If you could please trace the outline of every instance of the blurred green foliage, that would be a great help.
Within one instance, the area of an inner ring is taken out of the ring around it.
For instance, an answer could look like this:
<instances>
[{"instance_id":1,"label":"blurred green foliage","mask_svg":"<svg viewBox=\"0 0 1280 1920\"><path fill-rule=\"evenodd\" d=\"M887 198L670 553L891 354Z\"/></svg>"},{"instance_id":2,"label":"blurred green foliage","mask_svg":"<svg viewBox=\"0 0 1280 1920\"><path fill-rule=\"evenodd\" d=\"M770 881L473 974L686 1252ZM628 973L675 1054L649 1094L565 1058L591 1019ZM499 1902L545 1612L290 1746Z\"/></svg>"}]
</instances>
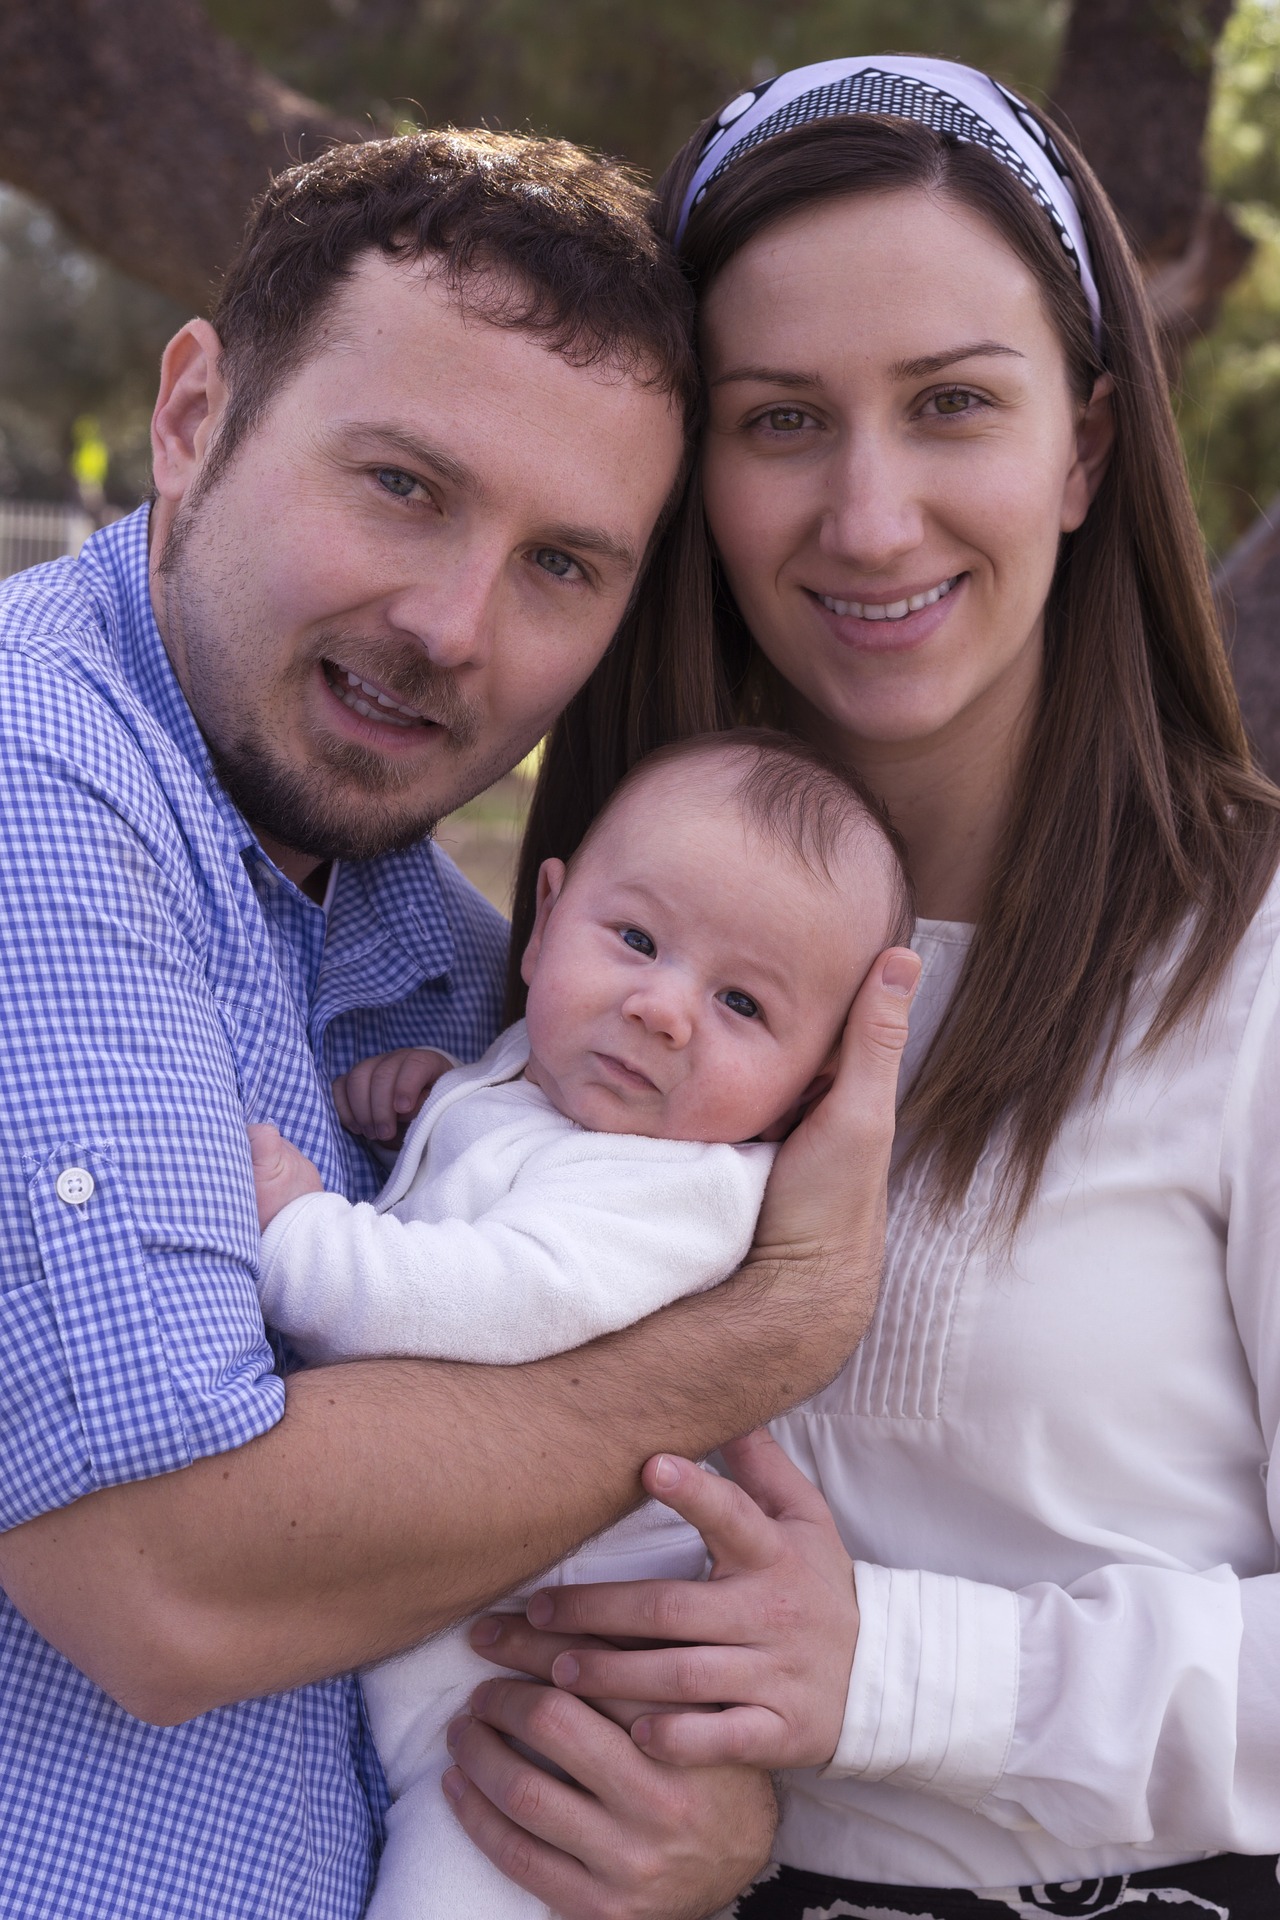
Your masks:
<instances>
[{"instance_id":1,"label":"blurred green foliage","mask_svg":"<svg viewBox=\"0 0 1280 1920\"><path fill-rule=\"evenodd\" d=\"M213 20L290 83L350 114L384 125L402 122L478 124L560 133L658 172L700 118L742 87L790 66L851 52L885 49L943 54L990 67L1004 78L1035 88L1048 79L1066 15L1064 0L916 0L909 8L894 0L713 0L565 0L553 7L544 0L272 0L206 0Z\"/></svg>"},{"instance_id":2,"label":"blurred green foliage","mask_svg":"<svg viewBox=\"0 0 1280 1920\"><path fill-rule=\"evenodd\" d=\"M86 440L85 422L91 420L102 442L96 466L107 456L107 491L119 504L132 504L144 495L151 481L148 424L162 345L186 316L161 295L130 280L74 245L51 216L22 195L0 188L0 493L39 500L76 497L75 450Z\"/></svg>"},{"instance_id":3,"label":"blurred green foliage","mask_svg":"<svg viewBox=\"0 0 1280 1920\"><path fill-rule=\"evenodd\" d=\"M1194 346L1184 362L1179 415L1202 521L1211 549L1221 556L1280 490L1280 5L1277 0L1240 0L1219 48L1218 77L1209 130L1208 159L1213 191L1232 206L1239 223L1255 241L1255 253L1245 273L1229 291L1214 332Z\"/></svg>"}]
</instances>

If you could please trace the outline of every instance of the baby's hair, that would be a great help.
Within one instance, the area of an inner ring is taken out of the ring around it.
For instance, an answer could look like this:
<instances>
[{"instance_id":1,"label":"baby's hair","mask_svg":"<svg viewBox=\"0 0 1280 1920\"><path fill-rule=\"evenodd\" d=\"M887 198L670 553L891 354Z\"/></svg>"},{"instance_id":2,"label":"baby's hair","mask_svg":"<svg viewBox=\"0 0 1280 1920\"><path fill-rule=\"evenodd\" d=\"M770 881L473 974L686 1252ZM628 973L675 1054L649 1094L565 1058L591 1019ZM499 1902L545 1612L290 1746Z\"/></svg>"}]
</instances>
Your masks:
<instances>
[{"instance_id":1,"label":"baby's hair","mask_svg":"<svg viewBox=\"0 0 1280 1920\"><path fill-rule=\"evenodd\" d=\"M852 830L868 830L882 842L893 878L893 906L884 944L905 945L912 937L915 921L914 893L906 870L905 845L881 803L856 774L821 749L779 730L744 727L695 735L654 750L635 763L618 784L580 843L575 859L584 851L620 797L663 769L698 760L740 760L742 769L728 791L751 825L780 844L814 874L834 885L833 863Z\"/></svg>"}]
</instances>

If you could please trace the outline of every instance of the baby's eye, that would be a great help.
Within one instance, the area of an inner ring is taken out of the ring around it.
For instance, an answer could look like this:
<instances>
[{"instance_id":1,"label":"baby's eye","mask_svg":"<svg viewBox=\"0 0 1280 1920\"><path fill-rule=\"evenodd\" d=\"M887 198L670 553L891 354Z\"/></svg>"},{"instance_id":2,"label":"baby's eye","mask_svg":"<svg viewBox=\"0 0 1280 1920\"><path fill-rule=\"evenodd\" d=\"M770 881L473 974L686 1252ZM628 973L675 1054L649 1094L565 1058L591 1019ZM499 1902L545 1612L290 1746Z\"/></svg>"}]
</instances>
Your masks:
<instances>
[{"instance_id":1,"label":"baby's eye","mask_svg":"<svg viewBox=\"0 0 1280 1920\"><path fill-rule=\"evenodd\" d=\"M738 990L728 990L722 996L723 1002L730 1010L744 1018L753 1019L758 1017L760 1009L752 997Z\"/></svg>"},{"instance_id":2,"label":"baby's eye","mask_svg":"<svg viewBox=\"0 0 1280 1920\"><path fill-rule=\"evenodd\" d=\"M650 936L638 928L622 928L621 935L623 942L634 951L648 957L655 957L656 947Z\"/></svg>"}]
</instances>

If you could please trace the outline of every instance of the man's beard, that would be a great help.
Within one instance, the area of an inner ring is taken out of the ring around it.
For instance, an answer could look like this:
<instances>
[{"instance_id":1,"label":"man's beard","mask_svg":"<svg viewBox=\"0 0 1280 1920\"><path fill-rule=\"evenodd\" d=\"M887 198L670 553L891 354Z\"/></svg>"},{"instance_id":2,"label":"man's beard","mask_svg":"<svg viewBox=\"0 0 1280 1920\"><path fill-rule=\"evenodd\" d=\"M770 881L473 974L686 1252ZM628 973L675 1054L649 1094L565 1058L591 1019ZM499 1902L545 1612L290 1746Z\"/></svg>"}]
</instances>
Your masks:
<instances>
[{"instance_id":1,"label":"man's beard","mask_svg":"<svg viewBox=\"0 0 1280 1920\"><path fill-rule=\"evenodd\" d=\"M236 726L227 725L226 706L206 699L197 714L216 773L226 792L256 831L297 853L317 859L363 860L408 848L434 832L440 811L451 812L507 769L500 755L491 766L472 767L467 756L479 733L476 716L459 695L451 675L437 668L422 654L406 657L401 649L335 634L321 636L317 650L295 676L299 682L315 673L315 660L335 658L386 690L399 703L430 714L440 730L436 751L457 763L457 784L444 803L426 806L410 792L422 767L407 768L372 748L334 737L316 741L310 763L300 767L281 758L270 740L240 713ZM196 693L201 675L192 673Z\"/></svg>"},{"instance_id":2,"label":"man's beard","mask_svg":"<svg viewBox=\"0 0 1280 1920\"><path fill-rule=\"evenodd\" d=\"M274 688L276 699L303 698L320 661L334 660L378 685L398 703L429 715L439 731L434 751L456 766L457 786L428 805L410 792L423 769L338 736L314 738L309 763L299 766L285 759L247 710L253 699L218 671L228 660L247 661L253 654L251 639L224 629L235 599L234 589L220 596L221 621L206 617L210 599L189 556L197 541L203 494L178 512L158 567L164 586L166 624L180 633L185 664L184 689L223 789L258 834L314 860L364 860L410 847L433 833L438 819L483 790L508 769L514 755L502 745L475 763L470 757L481 730L480 713L459 693L453 674L436 666L415 642L347 634L336 628L315 634L311 653L289 666Z\"/></svg>"}]
</instances>

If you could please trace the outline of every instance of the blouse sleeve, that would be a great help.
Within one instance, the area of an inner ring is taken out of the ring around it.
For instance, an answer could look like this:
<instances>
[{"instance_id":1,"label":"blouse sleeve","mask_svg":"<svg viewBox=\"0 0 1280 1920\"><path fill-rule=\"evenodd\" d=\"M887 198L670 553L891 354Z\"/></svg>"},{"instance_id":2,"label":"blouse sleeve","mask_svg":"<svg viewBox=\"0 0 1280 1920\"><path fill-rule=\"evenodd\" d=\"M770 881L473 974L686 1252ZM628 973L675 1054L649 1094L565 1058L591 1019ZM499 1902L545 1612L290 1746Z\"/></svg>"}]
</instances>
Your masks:
<instances>
[{"instance_id":1,"label":"blouse sleeve","mask_svg":"<svg viewBox=\"0 0 1280 1920\"><path fill-rule=\"evenodd\" d=\"M1280 1106L1280 967L1272 950L1243 1032L1223 1117L1220 1161L1227 1286L1240 1344L1257 1392L1258 1456L1273 1537L1267 1566L1193 1570L1130 1564L1105 1565L1069 1585L1036 1584L1018 1593L949 1576L856 1566L862 1624L841 1739L828 1774L891 1782L951 1799L1009 1830L1040 1827L1070 1846L1166 1844L1173 1859L1218 1849L1267 1854L1280 1846L1280 1572L1280 1489L1272 1469L1280 1420L1280 1155L1274 1145Z\"/></svg>"}]
</instances>

